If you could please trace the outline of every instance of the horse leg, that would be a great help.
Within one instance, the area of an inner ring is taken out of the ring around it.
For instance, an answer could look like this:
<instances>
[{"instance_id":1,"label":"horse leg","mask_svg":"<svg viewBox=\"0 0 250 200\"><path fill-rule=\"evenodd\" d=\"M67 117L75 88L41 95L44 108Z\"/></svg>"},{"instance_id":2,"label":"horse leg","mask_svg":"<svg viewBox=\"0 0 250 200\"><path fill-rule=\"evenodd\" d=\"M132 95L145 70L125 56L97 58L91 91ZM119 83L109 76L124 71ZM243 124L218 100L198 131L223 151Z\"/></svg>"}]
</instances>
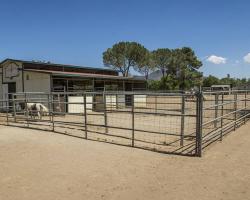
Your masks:
<instances>
[{"instance_id":1,"label":"horse leg","mask_svg":"<svg viewBox=\"0 0 250 200\"><path fill-rule=\"evenodd\" d=\"M41 116L40 111L37 111L38 120L39 119L41 119Z\"/></svg>"}]
</instances>

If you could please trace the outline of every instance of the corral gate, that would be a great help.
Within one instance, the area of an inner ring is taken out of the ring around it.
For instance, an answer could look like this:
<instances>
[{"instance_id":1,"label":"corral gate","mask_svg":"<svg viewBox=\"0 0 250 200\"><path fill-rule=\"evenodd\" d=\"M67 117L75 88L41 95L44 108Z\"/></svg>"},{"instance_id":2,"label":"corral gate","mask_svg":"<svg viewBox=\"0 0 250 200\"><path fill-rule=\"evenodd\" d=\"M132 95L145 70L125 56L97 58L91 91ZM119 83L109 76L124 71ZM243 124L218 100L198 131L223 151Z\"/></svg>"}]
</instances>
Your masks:
<instances>
[{"instance_id":1,"label":"corral gate","mask_svg":"<svg viewBox=\"0 0 250 200\"><path fill-rule=\"evenodd\" d=\"M181 92L177 93L123 92L95 92L61 93L14 93L8 103L4 100L0 100L0 124L53 131L59 133L87 139L151 150L159 152L195 156L201 156L203 150L212 143L223 138L228 133L245 123L249 119L250 101L250 91L232 91L229 95L224 92L198 92L194 95L190 93ZM41 104L47 107L48 110L43 110L42 119L38 118L36 110L29 110L27 106L32 104ZM130 103L126 97L125 96L130 96Z\"/></svg>"}]
</instances>

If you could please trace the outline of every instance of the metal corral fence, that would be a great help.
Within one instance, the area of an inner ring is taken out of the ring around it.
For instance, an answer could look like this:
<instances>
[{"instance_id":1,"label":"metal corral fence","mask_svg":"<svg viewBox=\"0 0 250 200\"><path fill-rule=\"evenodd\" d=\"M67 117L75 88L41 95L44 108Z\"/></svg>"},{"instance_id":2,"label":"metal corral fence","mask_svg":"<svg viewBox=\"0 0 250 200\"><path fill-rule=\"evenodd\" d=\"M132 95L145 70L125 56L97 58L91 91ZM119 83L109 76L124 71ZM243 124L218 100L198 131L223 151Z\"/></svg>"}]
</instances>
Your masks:
<instances>
[{"instance_id":1,"label":"metal corral fence","mask_svg":"<svg viewBox=\"0 0 250 200\"><path fill-rule=\"evenodd\" d=\"M157 93L135 92L99 92L65 93L19 93L8 95L8 100L0 100L0 124L14 126L46 130L91 140L99 141L167 153L186 155L201 156L202 150L212 143L218 140L222 140L223 136L245 123L250 114L250 91L233 91L229 93L221 92L214 93L210 92L199 92L194 95L190 93L181 92L177 93Z\"/></svg>"}]
</instances>

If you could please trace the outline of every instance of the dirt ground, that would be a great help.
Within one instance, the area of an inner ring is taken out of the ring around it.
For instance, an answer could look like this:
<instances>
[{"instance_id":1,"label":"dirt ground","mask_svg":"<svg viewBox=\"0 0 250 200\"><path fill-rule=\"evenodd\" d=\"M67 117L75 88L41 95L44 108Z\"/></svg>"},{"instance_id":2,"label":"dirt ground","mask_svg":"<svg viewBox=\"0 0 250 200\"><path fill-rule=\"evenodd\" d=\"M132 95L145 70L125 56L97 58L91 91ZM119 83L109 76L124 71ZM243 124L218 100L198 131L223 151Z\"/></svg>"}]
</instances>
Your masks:
<instances>
[{"instance_id":1,"label":"dirt ground","mask_svg":"<svg viewBox=\"0 0 250 200\"><path fill-rule=\"evenodd\" d=\"M234 200L239 199L250 199L250 136L249 132L250 122L241 127L226 137L222 143L218 142L210 146L205 152L202 158L187 157L162 154L143 150L81 139L49 132L18 128L0 126L0 200L7 200L58 200L73 200L84 199L88 200L107 199L131 199L144 200L151 199L164 200L169 199L173 200L218 199Z\"/></svg>"}]
</instances>

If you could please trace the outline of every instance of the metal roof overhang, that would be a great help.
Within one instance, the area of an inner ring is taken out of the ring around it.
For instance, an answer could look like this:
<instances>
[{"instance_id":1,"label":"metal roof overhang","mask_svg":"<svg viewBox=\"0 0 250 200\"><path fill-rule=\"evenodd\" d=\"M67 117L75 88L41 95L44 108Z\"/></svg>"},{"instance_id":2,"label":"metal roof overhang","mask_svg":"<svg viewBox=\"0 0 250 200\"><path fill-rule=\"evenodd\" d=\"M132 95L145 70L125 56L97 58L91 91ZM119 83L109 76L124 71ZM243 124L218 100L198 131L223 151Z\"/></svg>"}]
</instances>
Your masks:
<instances>
[{"instance_id":1,"label":"metal roof overhang","mask_svg":"<svg viewBox=\"0 0 250 200\"><path fill-rule=\"evenodd\" d=\"M95 74L86 73L68 72L55 71L49 70L40 70L30 69L26 69L23 71L35 72L39 73L43 73L50 74L55 77L70 77L83 78L87 78L104 79L122 80L130 80L141 81L145 81L145 79L138 78L132 77L125 77L109 75Z\"/></svg>"},{"instance_id":2,"label":"metal roof overhang","mask_svg":"<svg viewBox=\"0 0 250 200\"><path fill-rule=\"evenodd\" d=\"M61 64L46 62L29 61L24 60L12 59L8 58L6 59L1 62L0 63L0 68L2 64L10 62L18 62L26 64L43 65L48 65L53 67L53 66L65 68L71 68L88 69L93 70L108 71L112 72L116 71L114 69L110 69L97 67L90 67L74 65L66 64Z\"/></svg>"}]
</instances>

